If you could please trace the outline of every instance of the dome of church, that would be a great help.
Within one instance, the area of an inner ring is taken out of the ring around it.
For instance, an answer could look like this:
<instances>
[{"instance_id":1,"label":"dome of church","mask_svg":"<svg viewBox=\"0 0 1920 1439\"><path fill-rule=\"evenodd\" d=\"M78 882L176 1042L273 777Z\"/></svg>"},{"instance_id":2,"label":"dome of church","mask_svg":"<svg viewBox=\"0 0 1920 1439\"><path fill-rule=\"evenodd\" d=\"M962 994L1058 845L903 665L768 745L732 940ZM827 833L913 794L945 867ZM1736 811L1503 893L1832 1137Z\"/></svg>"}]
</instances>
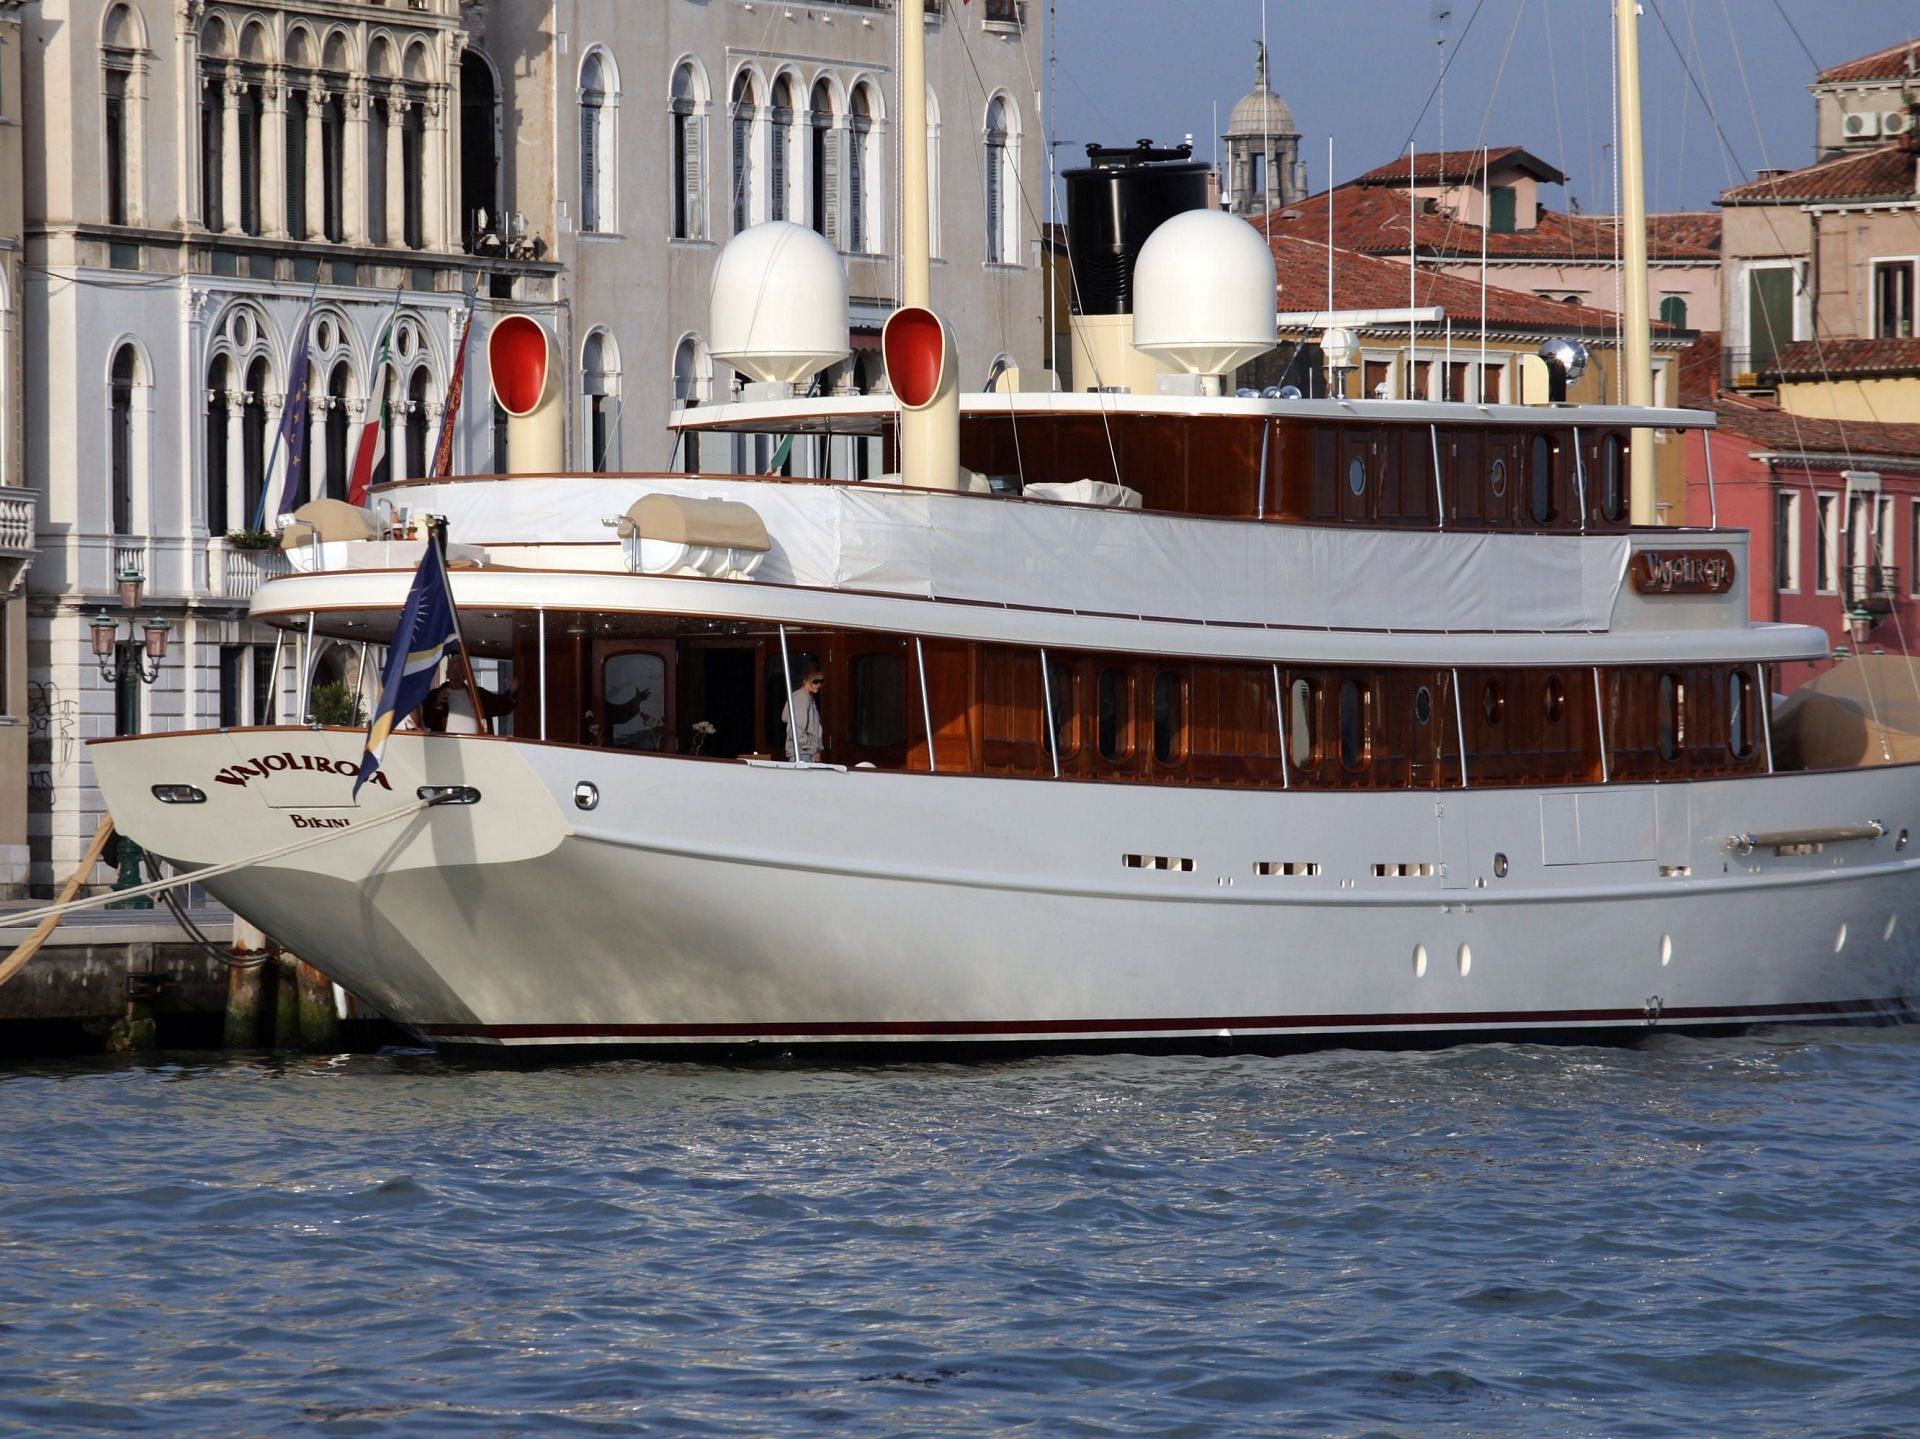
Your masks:
<instances>
[{"instance_id":1,"label":"dome of church","mask_svg":"<svg viewBox=\"0 0 1920 1439\"><path fill-rule=\"evenodd\" d=\"M1267 60L1265 48L1260 46L1255 89L1234 105L1225 135L1257 135L1296 134L1292 113L1287 103L1270 88L1267 76Z\"/></svg>"}]
</instances>

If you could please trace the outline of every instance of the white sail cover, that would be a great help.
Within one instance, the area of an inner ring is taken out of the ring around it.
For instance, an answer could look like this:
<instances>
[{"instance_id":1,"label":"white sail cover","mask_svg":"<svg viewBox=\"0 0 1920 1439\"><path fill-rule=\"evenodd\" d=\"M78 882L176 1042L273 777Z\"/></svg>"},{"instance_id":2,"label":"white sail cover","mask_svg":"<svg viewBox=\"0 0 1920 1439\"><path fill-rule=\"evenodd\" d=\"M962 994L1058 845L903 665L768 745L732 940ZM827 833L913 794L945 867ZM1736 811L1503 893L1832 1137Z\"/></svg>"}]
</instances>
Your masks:
<instances>
[{"instance_id":1,"label":"white sail cover","mask_svg":"<svg viewBox=\"0 0 1920 1439\"><path fill-rule=\"evenodd\" d=\"M447 514L453 539L489 548L496 565L611 568L620 554L602 517L618 516L648 492L750 504L765 523L772 545L756 581L1061 610L1230 624L1412 631L1606 631L1630 555L1628 537L1377 530L1183 517L1118 509L935 492L692 477L561 477L409 486L399 493L415 512ZM605 545L605 560L541 554L543 547Z\"/></svg>"}]
</instances>

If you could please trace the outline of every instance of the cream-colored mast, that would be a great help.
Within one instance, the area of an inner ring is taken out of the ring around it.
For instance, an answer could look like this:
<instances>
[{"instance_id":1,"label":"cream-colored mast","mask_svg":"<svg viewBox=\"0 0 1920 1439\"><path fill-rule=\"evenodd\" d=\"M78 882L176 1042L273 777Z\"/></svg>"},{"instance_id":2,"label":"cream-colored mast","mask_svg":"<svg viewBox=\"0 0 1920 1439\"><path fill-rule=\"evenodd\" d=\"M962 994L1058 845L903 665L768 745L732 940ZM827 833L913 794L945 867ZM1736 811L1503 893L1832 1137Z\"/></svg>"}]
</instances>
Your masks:
<instances>
[{"instance_id":1,"label":"cream-colored mast","mask_svg":"<svg viewBox=\"0 0 1920 1439\"><path fill-rule=\"evenodd\" d=\"M1645 174L1636 0L1615 0L1616 36L1620 82L1620 136L1622 193L1623 315L1625 354L1622 358L1626 404L1633 406L1651 406L1652 392ZM1630 516L1632 524L1649 525L1655 523L1654 450L1652 430L1636 429L1632 435Z\"/></svg>"},{"instance_id":2,"label":"cream-colored mast","mask_svg":"<svg viewBox=\"0 0 1920 1439\"><path fill-rule=\"evenodd\" d=\"M925 40L925 17L923 0L900 0L897 9L902 29L900 86L901 222L902 306L926 308L930 305L929 185L927 155Z\"/></svg>"}]
</instances>

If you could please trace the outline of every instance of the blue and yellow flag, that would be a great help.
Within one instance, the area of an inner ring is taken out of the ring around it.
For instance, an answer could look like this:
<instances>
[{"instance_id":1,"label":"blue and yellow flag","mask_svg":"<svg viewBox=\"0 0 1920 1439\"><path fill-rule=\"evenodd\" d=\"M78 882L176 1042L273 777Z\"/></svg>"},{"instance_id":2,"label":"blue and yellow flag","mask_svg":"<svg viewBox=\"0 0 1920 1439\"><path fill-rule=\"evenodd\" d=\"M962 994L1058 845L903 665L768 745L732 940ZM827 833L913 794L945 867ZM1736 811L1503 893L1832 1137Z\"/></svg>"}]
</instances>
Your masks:
<instances>
[{"instance_id":1,"label":"blue and yellow flag","mask_svg":"<svg viewBox=\"0 0 1920 1439\"><path fill-rule=\"evenodd\" d=\"M378 706L368 728L366 745L353 792L355 799L361 786L380 768L383 746L395 725L424 701L433 688L435 675L442 657L460 646L448 576L437 544L431 538L406 599L390 649Z\"/></svg>"}]
</instances>

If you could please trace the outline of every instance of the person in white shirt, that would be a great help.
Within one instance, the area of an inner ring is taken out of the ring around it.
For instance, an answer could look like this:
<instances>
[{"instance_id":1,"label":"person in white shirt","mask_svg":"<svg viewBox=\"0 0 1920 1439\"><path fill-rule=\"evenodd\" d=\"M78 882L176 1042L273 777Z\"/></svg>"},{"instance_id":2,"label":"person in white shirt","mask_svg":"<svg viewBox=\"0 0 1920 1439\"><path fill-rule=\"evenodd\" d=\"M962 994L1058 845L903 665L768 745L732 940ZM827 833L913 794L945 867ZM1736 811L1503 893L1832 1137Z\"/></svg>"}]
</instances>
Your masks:
<instances>
[{"instance_id":1,"label":"person in white shirt","mask_svg":"<svg viewBox=\"0 0 1920 1439\"><path fill-rule=\"evenodd\" d=\"M781 718L788 730L787 757L800 763L815 763L819 761L824 747L823 729L817 697L824 680L824 673L818 665L812 665L805 670L800 684L793 692L788 705L783 708Z\"/></svg>"}]
</instances>

